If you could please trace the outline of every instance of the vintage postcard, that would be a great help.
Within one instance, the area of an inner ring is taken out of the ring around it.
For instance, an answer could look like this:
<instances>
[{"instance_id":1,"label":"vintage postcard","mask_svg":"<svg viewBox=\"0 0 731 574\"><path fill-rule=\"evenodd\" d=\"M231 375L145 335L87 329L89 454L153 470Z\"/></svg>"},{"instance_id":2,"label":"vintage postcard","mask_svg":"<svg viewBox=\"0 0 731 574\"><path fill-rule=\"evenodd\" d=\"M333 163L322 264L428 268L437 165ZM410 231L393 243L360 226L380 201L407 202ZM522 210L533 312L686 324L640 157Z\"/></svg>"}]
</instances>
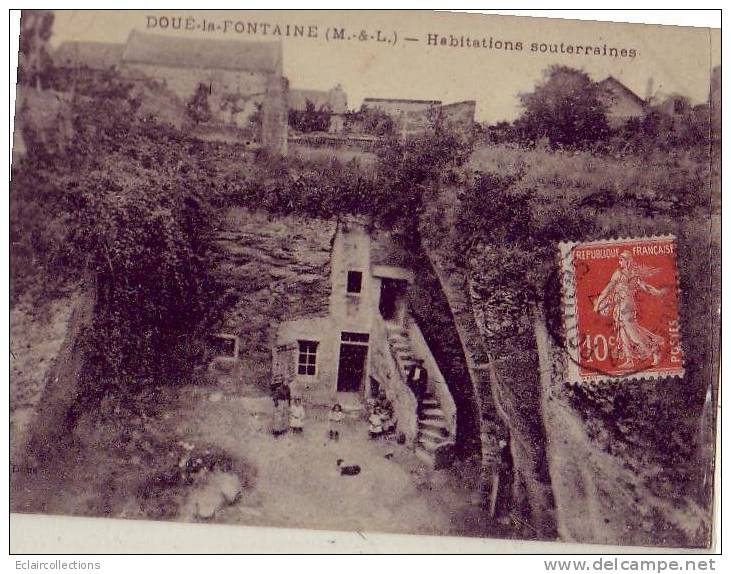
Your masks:
<instances>
[{"instance_id":1,"label":"vintage postcard","mask_svg":"<svg viewBox=\"0 0 731 574\"><path fill-rule=\"evenodd\" d=\"M10 196L10 507L12 513L197 524L204 534L211 524L543 542L704 549L713 548L720 329L720 30L420 11L27 11L21 17Z\"/></svg>"}]
</instances>

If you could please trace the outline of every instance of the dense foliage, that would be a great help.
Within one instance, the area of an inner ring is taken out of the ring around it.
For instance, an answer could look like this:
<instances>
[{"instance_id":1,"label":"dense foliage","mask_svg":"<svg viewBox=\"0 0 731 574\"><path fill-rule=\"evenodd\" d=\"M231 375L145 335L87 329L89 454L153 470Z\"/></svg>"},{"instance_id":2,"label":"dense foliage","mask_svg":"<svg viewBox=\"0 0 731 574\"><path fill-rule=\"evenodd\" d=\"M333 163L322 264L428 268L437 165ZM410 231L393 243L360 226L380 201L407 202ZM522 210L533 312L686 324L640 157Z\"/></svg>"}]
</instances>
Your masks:
<instances>
[{"instance_id":1,"label":"dense foliage","mask_svg":"<svg viewBox=\"0 0 731 574\"><path fill-rule=\"evenodd\" d=\"M591 80L586 73L564 66L552 66L544 70L544 79L530 92L519 94L523 114L512 122L502 121L481 126L482 140L492 145L513 144L523 147L549 147L553 149L589 150L600 154L618 156L651 155L659 150L664 152L708 145L711 134L709 104L692 105L687 98L675 94L662 102L646 102L643 116L631 117L620 123L609 121L608 96L603 95L601 85Z\"/></svg>"},{"instance_id":2,"label":"dense foliage","mask_svg":"<svg viewBox=\"0 0 731 574\"><path fill-rule=\"evenodd\" d=\"M606 107L601 100L599 88L586 73L564 66L553 65L544 71L544 81L536 86L533 92L520 94L520 101L524 111L514 126L523 139L535 141L545 137L552 146L578 147L605 139L610 132L606 114Z\"/></svg>"},{"instance_id":3,"label":"dense foliage","mask_svg":"<svg viewBox=\"0 0 731 574\"><path fill-rule=\"evenodd\" d=\"M677 237L681 319L686 375L682 381L659 379L630 384L598 383L566 388L568 399L586 421L587 428L600 447L620 456L658 496L700 496L701 474L708 469L697 457L703 403L712 383L713 337L719 291L711 276L720 259L720 244L710 232L711 219L718 215L718 198L706 146L698 146L682 153L657 152L649 157L618 160L589 154L505 148L472 160L479 169L472 182L458 192L452 211L438 215L447 219L443 232L452 236L451 249L455 261L469 271L475 306L487 344L498 359L502 376L510 382L511 392L525 388L535 393L536 384L525 384L537 375L533 322L537 308L545 315L549 333L557 345L563 345L561 292L555 262L558 241L673 234ZM517 403L527 405L536 398L526 395Z\"/></svg>"},{"instance_id":4,"label":"dense foliage","mask_svg":"<svg viewBox=\"0 0 731 574\"><path fill-rule=\"evenodd\" d=\"M332 111L330 107L326 105L320 106L318 110L313 102L306 99L305 110L289 109L288 114L288 123L291 128L301 133L318 132L327 132L330 126L332 115Z\"/></svg>"},{"instance_id":5,"label":"dense foliage","mask_svg":"<svg viewBox=\"0 0 731 574\"><path fill-rule=\"evenodd\" d=\"M345 129L347 132L362 133L369 135L381 137L389 137L394 135L395 127L394 121L392 117L382 110L375 108L370 108L366 107L358 111L345 113Z\"/></svg>"},{"instance_id":6,"label":"dense foliage","mask_svg":"<svg viewBox=\"0 0 731 574\"><path fill-rule=\"evenodd\" d=\"M24 134L29 143L27 155L14 169L11 187L11 229L14 296L45 300L52 285L57 290L80 283L95 290L96 309L90 378L103 388L103 381L138 385L152 377L179 378L188 373L194 359L196 336L204 330L217 289L209 273L210 232L216 221L210 203L217 192L215 181L216 168L202 155L199 142L186 140L180 133L135 116L138 103L123 83L98 85L102 97L76 95L52 125L42 130L28 120ZM67 120L73 128L65 140L59 124ZM55 134L55 140L42 136L41 130Z\"/></svg>"}]
</instances>

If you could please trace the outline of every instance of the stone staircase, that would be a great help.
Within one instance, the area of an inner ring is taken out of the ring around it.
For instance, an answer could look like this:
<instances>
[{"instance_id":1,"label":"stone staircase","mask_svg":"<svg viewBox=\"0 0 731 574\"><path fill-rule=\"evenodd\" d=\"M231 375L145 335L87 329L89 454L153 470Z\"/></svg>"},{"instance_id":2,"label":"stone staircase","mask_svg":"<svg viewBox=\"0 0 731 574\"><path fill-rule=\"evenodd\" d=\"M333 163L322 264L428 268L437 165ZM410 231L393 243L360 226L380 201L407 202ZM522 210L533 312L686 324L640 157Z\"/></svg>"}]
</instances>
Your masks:
<instances>
[{"instance_id":1,"label":"stone staircase","mask_svg":"<svg viewBox=\"0 0 731 574\"><path fill-rule=\"evenodd\" d=\"M438 400L432 393L426 393L420 402L418 409L418 430L415 453L421 460L431 468L438 468L448 464L447 460L451 455L454 442L446 423L445 417Z\"/></svg>"},{"instance_id":2,"label":"stone staircase","mask_svg":"<svg viewBox=\"0 0 731 574\"><path fill-rule=\"evenodd\" d=\"M451 455L454 442L447 425L446 419L438 399L434 394L428 391L422 398L418 406L418 432L415 444L415 452L418 458L430 468L437 468L442 466ZM410 370L419 358L413 350L409 340L407 331L399 326L387 326L389 344L405 385Z\"/></svg>"},{"instance_id":3,"label":"stone staircase","mask_svg":"<svg viewBox=\"0 0 731 574\"><path fill-rule=\"evenodd\" d=\"M410 368L417 362L418 358L412 348L409 340L407 331L401 326L387 326L388 341L392 353L396 360L397 366L401 375L403 380L406 381Z\"/></svg>"}]
</instances>

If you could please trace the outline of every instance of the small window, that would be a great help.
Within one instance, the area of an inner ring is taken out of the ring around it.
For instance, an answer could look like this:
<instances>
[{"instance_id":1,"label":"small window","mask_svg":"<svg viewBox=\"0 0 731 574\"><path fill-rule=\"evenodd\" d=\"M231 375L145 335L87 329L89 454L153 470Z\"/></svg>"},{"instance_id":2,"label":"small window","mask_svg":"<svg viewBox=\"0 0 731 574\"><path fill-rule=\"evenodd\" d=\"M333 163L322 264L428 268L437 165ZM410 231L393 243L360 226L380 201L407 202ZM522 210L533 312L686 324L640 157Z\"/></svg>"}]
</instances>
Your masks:
<instances>
[{"instance_id":1,"label":"small window","mask_svg":"<svg viewBox=\"0 0 731 574\"><path fill-rule=\"evenodd\" d=\"M318 342L314 341L299 340L298 374L314 376L316 373L317 352Z\"/></svg>"},{"instance_id":2,"label":"small window","mask_svg":"<svg viewBox=\"0 0 731 574\"><path fill-rule=\"evenodd\" d=\"M358 271L349 271L347 277L347 292L350 293L357 294L361 293L362 283L362 272Z\"/></svg>"}]
</instances>

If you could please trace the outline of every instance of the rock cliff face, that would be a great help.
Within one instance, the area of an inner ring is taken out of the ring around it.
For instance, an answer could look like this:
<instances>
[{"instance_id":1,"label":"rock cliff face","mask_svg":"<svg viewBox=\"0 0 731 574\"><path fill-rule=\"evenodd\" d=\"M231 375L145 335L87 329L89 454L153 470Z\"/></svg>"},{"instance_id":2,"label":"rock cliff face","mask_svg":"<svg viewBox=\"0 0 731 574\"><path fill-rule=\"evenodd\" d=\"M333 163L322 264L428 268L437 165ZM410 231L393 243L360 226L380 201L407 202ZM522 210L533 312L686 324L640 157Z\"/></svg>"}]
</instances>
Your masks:
<instances>
[{"instance_id":1,"label":"rock cliff face","mask_svg":"<svg viewBox=\"0 0 731 574\"><path fill-rule=\"evenodd\" d=\"M713 466L697 452L704 439L702 429L688 434L689 429L700 429L704 423L703 409L689 394L687 380L642 380L619 388L615 381L574 386L565 383L565 364L562 355L542 324L536 328L538 346L542 355L546 373L541 377L542 415L546 432L546 452L556 507L558 532L562 540L591 543L684 547L705 547L710 541L710 514L697 495L707 477L699 475L696 482L688 480L689 465L701 471ZM710 396L704 407L711 409Z\"/></svg>"},{"instance_id":2,"label":"rock cliff face","mask_svg":"<svg viewBox=\"0 0 731 574\"><path fill-rule=\"evenodd\" d=\"M511 464L512 482L499 487L509 489L510 507L514 509L513 516L522 523L524 536L545 539L555 538L556 532L554 507L545 449L545 433L542 420L540 402L541 395L538 364L531 324L525 320L511 321L504 317L497 318L485 302L484 292L491 287L480 280L479 262L474 262L470 269L458 266L444 249L444 245L432 238L427 251L450 305L470 367L470 375L481 412L481 441L483 464L487 468L500 464ZM500 456L499 439L509 443L510 456ZM502 491L498 496L506 496Z\"/></svg>"},{"instance_id":3,"label":"rock cliff face","mask_svg":"<svg viewBox=\"0 0 731 574\"><path fill-rule=\"evenodd\" d=\"M240 208L232 208L225 215L217 242L219 250L215 262L218 275L227 290L222 331L239 336L241 353L240 368L230 382L233 392L241 385L252 384L266 387L271 373L272 351L278 325L283 321L327 315L330 290L330 263L331 243L335 233L336 222L296 217L274 217Z\"/></svg>"},{"instance_id":4,"label":"rock cliff face","mask_svg":"<svg viewBox=\"0 0 731 574\"><path fill-rule=\"evenodd\" d=\"M40 309L26 302L14 304L10 312L10 343L11 347L9 387L10 395L10 420L11 460L14 462L22 460L26 432L32 423L34 410L37 406L45 387L48 372L52 370L63 345L78 296L74 293L49 303L48 308Z\"/></svg>"}]
</instances>

